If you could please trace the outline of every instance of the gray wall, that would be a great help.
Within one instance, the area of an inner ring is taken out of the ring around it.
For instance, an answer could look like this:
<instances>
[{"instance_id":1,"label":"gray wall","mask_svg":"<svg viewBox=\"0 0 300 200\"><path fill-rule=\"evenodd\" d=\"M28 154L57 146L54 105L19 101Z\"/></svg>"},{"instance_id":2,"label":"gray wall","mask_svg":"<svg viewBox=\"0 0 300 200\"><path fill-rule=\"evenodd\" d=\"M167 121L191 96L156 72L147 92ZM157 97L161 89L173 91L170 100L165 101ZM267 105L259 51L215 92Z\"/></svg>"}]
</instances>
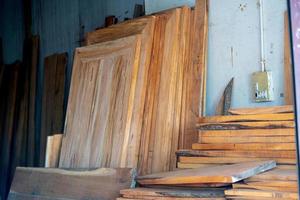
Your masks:
<instances>
[{"instance_id":1,"label":"gray wall","mask_svg":"<svg viewBox=\"0 0 300 200\"><path fill-rule=\"evenodd\" d=\"M231 77L235 77L235 83L233 93L233 107L253 107L279 105L284 104L284 79L283 48L284 26L284 12L287 8L287 2L283 0L264 0L265 20L265 46L267 66L267 70L271 70L273 73L275 92L275 101L270 103L252 103L251 88L251 74L256 71L260 71L260 65L259 12L258 0L210 0L209 11L209 30L208 53L207 99L207 115L214 115L216 106L220 98L227 83L230 81ZM151 13L156 11L173 7L174 5L178 6L186 4L193 4L192 0L145 0L146 12Z\"/></svg>"}]
</instances>

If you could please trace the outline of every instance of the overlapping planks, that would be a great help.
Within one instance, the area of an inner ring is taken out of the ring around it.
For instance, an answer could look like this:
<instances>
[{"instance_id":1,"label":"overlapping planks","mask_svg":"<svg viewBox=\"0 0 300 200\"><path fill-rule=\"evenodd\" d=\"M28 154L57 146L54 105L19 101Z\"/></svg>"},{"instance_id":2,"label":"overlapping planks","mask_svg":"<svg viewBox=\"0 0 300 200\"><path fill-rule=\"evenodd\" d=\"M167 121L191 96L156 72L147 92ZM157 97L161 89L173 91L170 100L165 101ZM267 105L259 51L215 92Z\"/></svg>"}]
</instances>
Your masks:
<instances>
[{"instance_id":1,"label":"overlapping planks","mask_svg":"<svg viewBox=\"0 0 300 200\"><path fill-rule=\"evenodd\" d=\"M270 159L274 159L278 164L289 165L296 165L296 153L294 121L294 113L273 113L269 114L259 113L261 114L218 116L199 118L197 126L200 130L199 132L198 143L193 144L192 150L182 150L177 152L178 158L178 168L184 168L195 167L203 165L230 164L251 161L261 161ZM265 108L262 110L276 110L278 107L273 108ZM256 109L246 109L250 113Z\"/></svg>"},{"instance_id":2,"label":"overlapping planks","mask_svg":"<svg viewBox=\"0 0 300 200\"><path fill-rule=\"evenodd\" d=\"M243 199L251 197L257 199L269 198L284 199L298 199L298 193L297 174L296 169L291 170L281 169L276 169L251 177L239 183L233 185L233 189L224 191L227 199L239 199L237 198Z\"/></svg>"},{"instance_id":3,"label":"overlapping planks","mask_svg":"<svg viewBox=\"0 0 300 200\"><path fill-rule=\"evenodd\" d=\"M175 153L179 147L183 145L185 136L190 126L196 123L195 110L199 110L200 96L200 91L194 89L203 86L205 77L205 56L207 24L207 1L198 1L194 14L189 7L177 8L119 24L87 34L86 41L87 46L76 50L65 129L60 160L60 167L138 167L140 174L165 171L176 168L176 158ZM191 56L191 45L196 50L195 55ZM200 45L195 43L191 44L192 40L199 40ZM190 31L197 28L196 32ZM201 94L205 93L203 88ZM197 55L201 53L201 58Z\"/></svg>"}]
</instances>

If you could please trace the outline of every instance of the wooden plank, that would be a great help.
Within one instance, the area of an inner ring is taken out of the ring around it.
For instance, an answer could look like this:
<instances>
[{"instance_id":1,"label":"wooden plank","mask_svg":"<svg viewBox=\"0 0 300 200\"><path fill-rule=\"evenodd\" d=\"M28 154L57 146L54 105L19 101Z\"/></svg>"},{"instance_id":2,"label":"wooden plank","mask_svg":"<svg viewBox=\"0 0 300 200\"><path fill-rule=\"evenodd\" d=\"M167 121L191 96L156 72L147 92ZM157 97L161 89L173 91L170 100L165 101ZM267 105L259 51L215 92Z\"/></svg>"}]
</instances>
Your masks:
<instances>
[{"instance_id":1,"label":"wooden plank","mask_svg":"<svg viewBox=\"0 0 300 200\"><path fill-rule=\"evenodd\" d=\"M59 157L61 148L62 138L63 135L61 134L56 134L52 136L48 136L47 143L46 154L45 163L45 167L48 168L58 168L59 162Z\"/></svg>"},{"instance_id":2,"label":"wooden plank","mask_svg":"<svg viewBox=\"0 0 300 200\"><path fill-rule=\"evenodd\" d=\"M295 122L293 121L273 121L267 122L263 121L265 122L240 122L220 123L199 123L197 124L197 128L200 130L230 130L249 129L275 129L290 128L294 128L295 126Z\"/></svg>"},{"instance_id":3,"label":"wooden plank","mask_svg":"<svg viewBox=\"0 0 300 200\"><path fill-rule=\"evenodd\" d=\"M297 174L296 170L280 169L275 169L264 173L251 177L245 181L297 181Z\"/></svg>"},{"instance_id":4,"label":"wooden plank","mask_svg":"<svg viewBox=\"0 0 300 200\"><path fill-rule=\"evenodd\" d=\"M275 197L280 198L285 198L298 199L298 193L277 192L275 191L262 191L258 190L242 189L234 189L230 190L226 190L225 192L226 196L228 195L229 197L232 196L252 196L253 198L258 197L262 197L271 198Z\"/></svg>"},{"instance_id":5,"label":"wooden plank","mask_svg":"<svg viewBox=\"0 0 300 200\"><path fill-rule=\"evenodd\" d=\"M221 164L202 164L186 163L178 162L177 164L177 168L180 169L191 169L200 168L211 167L218 166Z\"/></svg>"},{"instance_id":6,"label":"wooden plank","mask_svg":"<svg viewBox=\"0 0 300 200\"><path fill-rule=\"evenodd\" d=\"M25 195L35 195L52 198L78 199L93 199L110 200L119 197L119 191L130 187L133 180L134 170L128 169L99 169L88 171L83 170L79 171L70 171L59 169L31 168L17 168L13 183L10 192L10 196L15 193ZM33 197L28 199L34 199Z\"/></svg>"},{"instance_id":7,"label":"wooden plank","mask_svg":"<svg viewBox=\"0 0 300 200\"><path fill-rule=\"evenodd\" d=\"M249 143L245 144L193 144L193 149L196 150L247 150L252 151L271 150L277 151L286 150L291 150L295 151L296 149L295 143L272 143L274 144L268 143L269 144L261 143Z\"/></svg>"},{"instance_id":8,"label":"wooden plank","mask_svg":"<svg viewBox=\"0 0 300 200\"><path fill-rule=\"evenodd\" d=\"M129 196L136 197L134 196L147 197L161 197L186 198L220 198L224 197L224 190L222 189L209 188L201 189L202 188L194 189L187 189L173 188L169 189L155 188L136 188L134 189L129 189L121 190L120 192L122 196Z\"/></svg>"},{"instance_id":9,"label":"wooden plank","mask_svg":"<svg viewBox=\"0 0 300 200\"><path fill-rule=\"evenodd\" d=\"M264 151L266 150L258 151L250 151L246 150L236 151L217 151L219 150L206 151L200 150L202 151L192 150L180 150L176 152L177 156L197 157L203 156L204 157L236 157L255 158L289 158L296 159L296 151Z\"/></svg>"},{"instance_id":10,"label":"wooden plank","mask_svg":"<svg viewBox=\"0 0 300 200\"><path fill-rule=\"evenodd\" d=\"M263 162L251 162L232 165L224 166L220 166L197 169L179 170L180 171L167 172L149 175L137 177L137 182L143 185L165 185L188 184L192 184L223 183L224 184L237 182L244 179L273 168L276 167L276 163L273 161L267 161Z\"/></svg>"},{"instance_id":11,"label":"wooden plank","mask_svg":"<svg viewBox=\"0 0 300 200\"><path fill-rule=\"evenodd\" d=\"M185 105L182 109L181 117L182 121L181 126L181 134L179 148L191 148L191 146L197 139L197 131L194 127L196 123L199 116L204 116L205 112L206 88L206 75L207 61L206 63L207 55L207 46L208 24L208 0L197 0L195 4L195 9L191 15L190 40L190 61L185 70L183 98L184 105Z\"/></svg>"},{"instance_id":12,"label":"wooden plank","mask_svg":"<svg viewBox=\"0 0 300 200\"><path fill-rule=\"evenodd\" d=\"M179 156L179 161L183 163L190 163L209 164L232 164L245 162L258 161L265 161L271 159L269 158L257 158L239 157L187 157L181 156L180 158ZM274 160L278 163L281 164L296 164L296 159L280 158L271 158Z\"/></svg>"},{"instance_id":13,"label":"wooden plank","mask_svg":"<svg viewBox=\"0 0 300 200\"><path fill-rule=\"evenodd\" d=\"M45 167L45 161L46 149L47 137L54 133L63 132L64 116L64 111L65 83L66 75L67 57L67 53L61 54L56 54L46 57L44 63L44 78L43 87L42 108L41 131L40 138L39 153L40 151L39 166L41 167Z\"/></svg>"},{"instance_id":14,"label":"wooden plank","mask_svg":"<svg viewBox=\"0 0 300 200\"><path fill-rule=\"evenodd\" d=\"M248 108L244 108L230 109L229 112L230 114L235 115L249 115L264 114L268 114L285 113L290 113L294 112L294 108L293 105L286 105L284 106L278 106L266 107Z\"/></svg>"},{"instance_id":15,"label":"wooden plank","mask_svg":"<svg viewBox=\"0 0 300 200\"><path fill-rule=\"evenodd\" d=\"M299 187L297 185L297 181L267 181L269 180L261 181L250 181L248 180L243 182L245 182L245 184L249 185L258 186L275 187L281 187L286 188L284 187L291 188L295 188Z\"/></svg>"},{"instance_id":16,"label":"wooden plank","mask_svg":"<svg viewBox=\"0 0 300 200\"><path fill-rule=\"evenodd\" d=\"M187 197L183 198L169 197L151 197L145 196L147 197L143 196L136 196L131 197L121 197L116 199L119 200L225 200L225 198L185 198Z\"/></svg>"},{"instance_id":17,"label":"wooden plank","mask_svg":"<svg viewBox=\"0 0 300 200\"><path fill-rule=\"evenodd\" d=\"M199 134L199 138L203 136L204 137L249 137L261 137L280 136L295 136L295 129L293 128L289 129L267 129L239 130L214 130L200 131Z\"/></svg>"},{"instance_id":18,"label":"wooden plank","mask_svg":"<svg viewBox=\"0 0 300 200\"><path fill-rule=\"evenodd\" d=\"M36 139L36 124L35 111L36 101L37 77L37 70L39 59L39 36L32 36L29 40L30 44L29 51L29 59L29 63L27 63L28 73L29 90L28 91L29 95L28 104L28 126L27 153L27 166L34 166L37 161L36 159L38 158L37 154Z\"/></svg>"},{"instance_id":19,"label":"wooden plank","mask_svg":"<svg viewBox=\"0 0 300 200\"><path fill-rule=\"evenodd\" d=\"M270 191L287 192L292 192L297 193L298 191L298 187L294 187L292 188L288 187L284 187L268 186L255 185L247 184L243 184L239 183L241 184L233 184L233 189L248 189L263 190Z\"/></svg>"},{"instance_id":20,"label":"wooden plank","mask_svg":"<svg viewBox=\"0 0 300 200\"><path fill-rule=\"evenodd\" d=\"M290 143L295 142L295 137L293 136L287 136L271 137L273 136L267 137L242 137L244 136L238 137L203 137L202 135L199 142L209 144L228 143L237 143L235 144L242 143Z\"/></svg>"},{"instance_id":21,"label":"wooden plank","mask_svg":"<svg viewBox=\"0 0 300 200\"><path fill-rule=\"evenodd\" d=\"M139 158L139 166L141 174L148 174L154 172L168 171L174 168L176 163L175 151L178 149L178 141L180 126L180 116L182 101L182 97L183 77L183 72L186 60L185 59L187 52L185 51L188 38L184 36L187 31L189 23L188 23L190 12L190 8L184 7L162 12L155 15L156 19L154 41L152 53L152 58L149 73L150 78L147 85L147 92L142 133L140 157ZM178 50L182 47L182 51Z\"/></svg>"},{"instance_id":22,"label":"wooden plank","mask_svg":"<svg viewBox=\"0 0 300 200\"><path fill-rule=\"evenodd\" d=\"M217 123L236 122L249 122L254 121L252 122L261 121L294 121L294 114L292 113L280 113L278 114L267 114L247 115L233 115L221 116L201 117L199 118L198 123Z\"/></svg>"},{"instance_id":23,"label":"wooden plank","mask_svg":"<svg viewBox=\"0 0 300 200\"><path fill-rule=\"evenodd\" d=\"M289 23L288 13L287 10L284 14L284 81L284 90L285 104L289 105L293 105L294 103L294 94L293 75L292 69L291 52L291 46Z\"/></svg>"}]
</instances>

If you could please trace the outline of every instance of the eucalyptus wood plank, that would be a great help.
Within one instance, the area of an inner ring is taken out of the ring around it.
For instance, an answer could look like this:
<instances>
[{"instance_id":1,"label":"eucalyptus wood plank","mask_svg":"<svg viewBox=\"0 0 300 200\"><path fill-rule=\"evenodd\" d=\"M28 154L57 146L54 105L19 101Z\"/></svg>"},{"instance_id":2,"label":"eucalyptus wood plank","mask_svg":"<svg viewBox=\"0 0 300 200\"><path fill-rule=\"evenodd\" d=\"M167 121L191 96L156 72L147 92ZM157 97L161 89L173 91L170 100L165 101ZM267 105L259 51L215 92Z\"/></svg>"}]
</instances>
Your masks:
<instances>
[{"instance_id":1,"label":"eucalyptus wood plank","mask_svg":"<svg viewBox=\"0 0 300 200\"><path fill-rule=\"evenodd\" d=\"M294 128L291 128L287 129L252 129L232 130L211 130L199 131L199 140L202 136L205 137L251 137L266 137L289 136L295 136L295 130Z\"/></svg>"},{"instance_id":2,"label":"eucalyptus wood plank","mask_svg":"<svg viewBox=\"0 0 300 200\"><path fill-rule=\"evenodd\" d=\"M230 198L232 196L237 196L241 197L245 196L255 198L256 200L256 197L272 198L276 197L277 198L287 199L286 198L298 200L298 193L284 192L270 191L266 191L246 189L233 189L231 190L227 190L225 191L226 197Z\"/></svg>"},{"instance_id":3,"label":"eucalyptus wood plank","mask_svg":"<svg viewBox=\"0 0 300 200\"><path fill-rule=\"evenodd\" d=\"M293 105L286 105L284 106L277 106L267 107L249 108L244 108L230 109L229 112L230 113L233 115L249 115L264 114L268 114L285 113L292 113L294 112L294 108Z\"/></svg>"},{"instance_id":4,"label":"eucalyptus wood plank","mask_svg":"<svg viewBox=\"0 0 300 200\"><path fill-rule=\"evenodd\" d=\"M47 168L57 168L59 165L59 157L61 149L62 137L64 135L60 134L54 134L56 135L48 136L47 141L46 151L45 166Z\"/></svg>"}]
</instances>

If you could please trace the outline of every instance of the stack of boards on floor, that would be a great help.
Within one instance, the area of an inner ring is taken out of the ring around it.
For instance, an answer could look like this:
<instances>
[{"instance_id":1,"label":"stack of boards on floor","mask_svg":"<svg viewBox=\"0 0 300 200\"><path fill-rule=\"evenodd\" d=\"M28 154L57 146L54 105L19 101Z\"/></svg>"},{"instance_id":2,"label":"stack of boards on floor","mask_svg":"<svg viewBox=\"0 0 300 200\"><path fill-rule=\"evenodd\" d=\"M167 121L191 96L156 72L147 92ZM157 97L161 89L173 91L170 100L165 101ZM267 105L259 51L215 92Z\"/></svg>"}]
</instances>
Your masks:
<instances>
[{"instance_id":1,"label":"stack of boards on floor","mask_svg":"<svg viewBox=\"0 0 300 200\"><path fill-rule=\"evenodd\" d=\"M86 46L76 49L64 133L59 164L59 168L90 168L109 167L116 168L120 167L137 168L140 174L146 174L171 170L176 168L176 157L175 152L180 148L186 148L190 146L193 137L197 136L195 125L201 109L204 105L205 93L205 75L207 35L207 0L198 0L194 10L188 7L176 8L152 15L143 17L89 33L86 37Z\"/></svg>"},{"instance_id":2,"label":"stack of boards on floor","mask_svg":"<svg viewBox=\"0 0 300 200\"><path fill-rule=\"evenodd\" d=\"M121 190L120 194L123 196L120 199L170 199L174 200L177 199L206 200L225 199L224 191L234 183L256 175L274 168L276 167L275 161L264 161L262 162L251 162L212 167L166 172L137 177L136 180L142 187L133 189Z\"/></svg>"},{"instance_id":3,"label":"stack of boards on floor","mask_svg":"<svg viewBox=\"0 0 300 200\"><path fill-rule=\"evenodd\" d=\"M267 199L290 200L298 200L298 186L297 179L298 181L297 173L296 169L280 169L276 168L276 169L254 176L244 180L244 181L234 184L233 185L233 189L227 190L225 192L227 199L250 199L263 200Z\"/></svg>"},{"instance_id":4,"label":"stack of boards on floor","mask_svg":"<svg viewBox=\"0 0 300 200\"><path fill-rule=\"evenodd\" d=\"M241 162L269 160L275 160L280 168L295 168L296 160L295 127L293 108L292 106L282 106L278 107L247 109L238 109L229 111L235 115L223 116L203 117L199 119L197 126L199 133L198 143L193 144L192 150L181 150L177 152L178 160L178 168L192 168L222 164L229 164Z\"/></svg>"}]
</instances>

